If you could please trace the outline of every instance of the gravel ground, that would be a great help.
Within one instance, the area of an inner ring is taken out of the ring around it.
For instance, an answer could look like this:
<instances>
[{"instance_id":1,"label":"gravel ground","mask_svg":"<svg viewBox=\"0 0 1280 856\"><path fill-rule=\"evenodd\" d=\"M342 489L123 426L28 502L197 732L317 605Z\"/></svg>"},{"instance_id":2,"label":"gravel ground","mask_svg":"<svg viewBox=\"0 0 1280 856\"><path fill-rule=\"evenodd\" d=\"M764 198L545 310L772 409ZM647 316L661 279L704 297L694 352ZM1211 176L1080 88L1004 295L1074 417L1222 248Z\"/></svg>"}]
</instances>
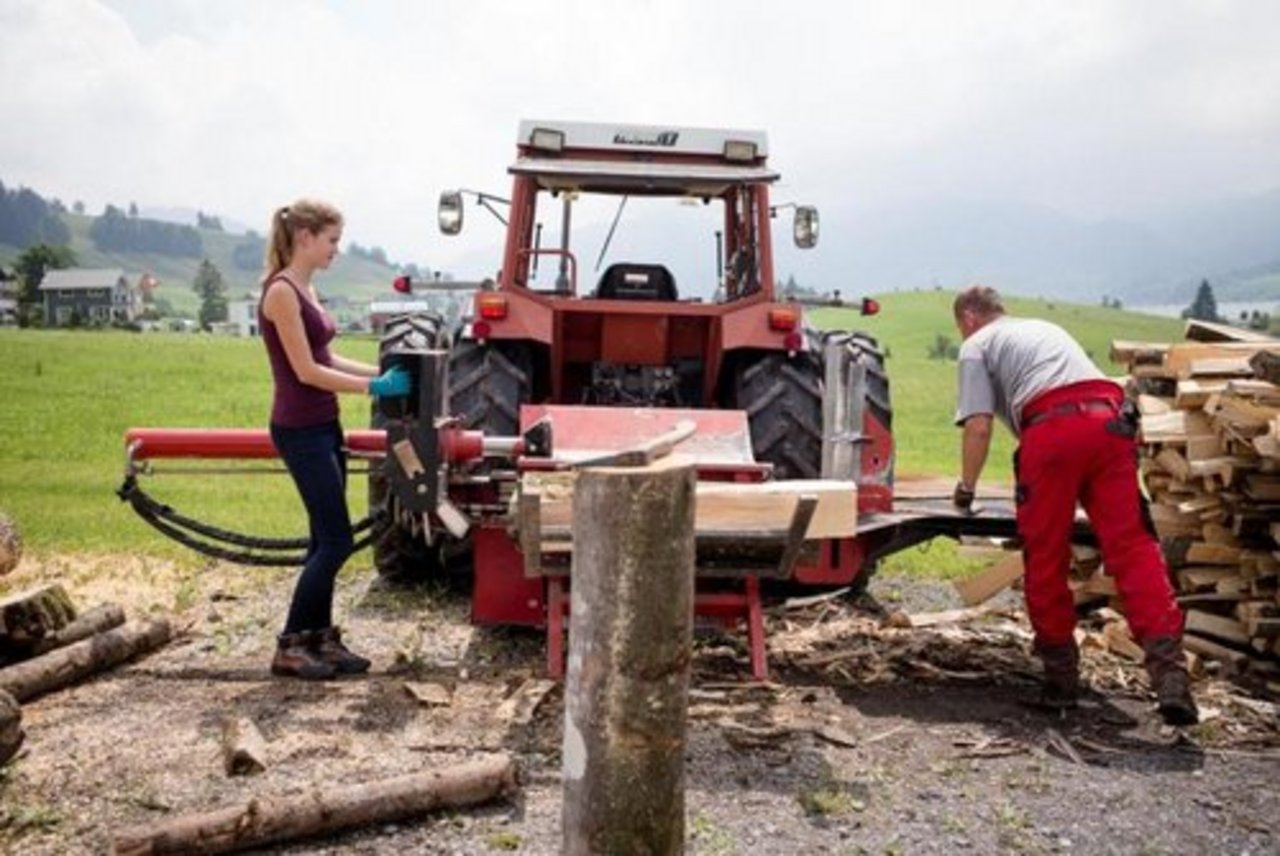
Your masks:
<instances>
[{"instance_id":1,"label":"gravel ground","mask_svg":"<svg viewBox=\"0 0 1280 856\"><path fill-rule=\"evenodd\" d=\"M704 633L695 658L687 753L686 835L691 853L1280 853L1280 729L1275 706L1219 679L1201 680L1195 689L1207 721L1183 732L1159 724L1138 667L1092 648L1085 653L1091 692L1081 709L1063 718L1032 707L1037 672L1016 598L1008 595L991 615L971 624L912 630L841 599L773 613L769 619L771 682L751 683L741 634ZM494 722L498 702L541 674L542 638L535 633L479 630L468 625L466 599L446 591L384 591L360 571L342 579L339 610L353 646L376 661L372 676L317 685L269 679L265 668L292 581L289 575L217 564L196 572L133 557L52 557L27 561L5 584L8 591L60 579L82 609L112 599L134 616L161 611L176 615L184 630L179 640L141 661L25 705L26 747L0 778L0 847L17 854L106 853L112 829L245 802L257 794L297 794L316 784L349 784L445 766L497 748L513 753L522 767L523 788L517 800L278 847L276 853L554 853L559 851L561 689L552 688L528 724ZM221 770L217 737L221 720L231 714L253 718L268 741L269 768L257 776L229 778ZM880 577L870 591L888 609L916 613L959 606L947 585ZM426 708L405 691L405 682L436 682L453 693L448 707Z\"/></svg>"}]
</instances>

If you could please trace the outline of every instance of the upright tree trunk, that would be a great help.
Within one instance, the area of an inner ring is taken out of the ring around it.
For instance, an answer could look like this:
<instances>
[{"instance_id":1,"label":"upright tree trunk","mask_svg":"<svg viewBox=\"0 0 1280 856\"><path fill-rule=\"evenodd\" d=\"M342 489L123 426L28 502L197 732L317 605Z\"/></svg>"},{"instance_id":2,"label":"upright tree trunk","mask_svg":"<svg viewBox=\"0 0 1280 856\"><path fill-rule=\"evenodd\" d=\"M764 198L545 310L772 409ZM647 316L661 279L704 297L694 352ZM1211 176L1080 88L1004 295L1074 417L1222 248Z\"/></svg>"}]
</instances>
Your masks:
<instances>
[{"instance_id":1,"label":"upright tree trunk","mask_svg":"<svg viewBox=\"0 0 1280 856\"><path fill-rule=\"evenodd\" d=\"M681 853L684 845L684 749L693 618L695 469L667 458L642 469L606 468L583 470L575 484L573 521L574 545L571 573L571 607L564 740L563 850L566 854L629 853Z\"/></svg>"}]
</instances>

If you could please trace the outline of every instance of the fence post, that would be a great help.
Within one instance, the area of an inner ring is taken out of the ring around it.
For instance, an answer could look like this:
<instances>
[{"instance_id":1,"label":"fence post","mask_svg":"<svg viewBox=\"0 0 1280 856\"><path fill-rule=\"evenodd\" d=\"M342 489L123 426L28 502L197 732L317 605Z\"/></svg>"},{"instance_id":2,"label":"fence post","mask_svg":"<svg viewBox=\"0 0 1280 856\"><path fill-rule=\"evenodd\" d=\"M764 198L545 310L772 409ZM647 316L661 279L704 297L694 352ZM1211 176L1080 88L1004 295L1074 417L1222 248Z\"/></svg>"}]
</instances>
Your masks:
<instances>
[{"instance_id":1,"label":"fence post","mask_svg":"<svg viewBox=\"0 0 1280 856\"><path fill-rule=\"evenodd\" d=\"M693 617L695 472L693 466L668 456L644 468L604 467L581 470L574 489L569 645L563 751L563 852L567 854L680 853L684 847L684 753Z\"/></svg>"}]
</instances>

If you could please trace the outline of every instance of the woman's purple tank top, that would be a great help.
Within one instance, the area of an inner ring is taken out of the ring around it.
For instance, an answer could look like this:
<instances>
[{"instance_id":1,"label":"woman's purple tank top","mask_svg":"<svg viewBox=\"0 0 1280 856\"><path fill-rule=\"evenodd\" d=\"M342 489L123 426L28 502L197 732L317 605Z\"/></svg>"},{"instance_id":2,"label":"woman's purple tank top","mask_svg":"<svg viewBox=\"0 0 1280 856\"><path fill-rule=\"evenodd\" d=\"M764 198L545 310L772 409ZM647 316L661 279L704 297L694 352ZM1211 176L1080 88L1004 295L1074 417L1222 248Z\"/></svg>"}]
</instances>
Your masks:
<instances>
[{"instance_id":1,"label":"woman's purple tank top","mask_svg":"<svg viewBox=\"0 0 1280 856\"><path fill-rule=\"evenodd\" d=\"M263 315L261 297L258 306L259 324L268 355L274 382L271 422L284 427L308 427L337 420L339 412L337 396L333 393L305 383L300 380L290 364L275 324ZM277 280L282 280L296 291L306 337L315 363L327 366L332 365L328 346L336 334L336 326L330 316L314 303L287 277L277 276L264 286L263 298L268 287Z\"/></svg>"}]
</instances>

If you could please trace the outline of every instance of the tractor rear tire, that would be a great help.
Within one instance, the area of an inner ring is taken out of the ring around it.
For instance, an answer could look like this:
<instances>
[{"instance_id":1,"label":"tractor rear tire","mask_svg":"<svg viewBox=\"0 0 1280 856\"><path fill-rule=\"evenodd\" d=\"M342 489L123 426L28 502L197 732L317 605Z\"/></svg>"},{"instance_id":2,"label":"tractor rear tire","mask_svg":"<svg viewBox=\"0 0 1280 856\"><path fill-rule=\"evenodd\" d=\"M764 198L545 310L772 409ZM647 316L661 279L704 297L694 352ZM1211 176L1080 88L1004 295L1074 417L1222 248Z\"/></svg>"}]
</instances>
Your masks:
<instances>
[{"instance_id":1,"label":"tractor rear tire","mask_svg":"<svg viewBox=\"0 0 1280 856\"><path fill-rule=\"evenodd\" d=\"M458 341L450 354L449 373L449 413L459 419L466 430L478 430L490 435L511 437L519 434L519 407L531 399L532 379L527 351L521 345L492 343L484 345L468 339Z\"/></svg>"},{"instance_id":2,"label":"tractor rear tire","mask_svg":"<svg viewBox=\"0 0 1280 856\"><path fill-rule=\"evenodd\" d=\"M773 464L774 478L780 480L820 478L822 459L823 416L822 407L822 369L819 351L809 351L790 358L784 353L768 352L742 368L737 378L736 399L738 407L746 411L754 455L757 462Z\"/></svg>"},{"instance_id":3,"label":"tractor rear tire","mask_svg":"<svg viewBox=\"0 0 1280 856\"><path fill-rule=\"evenodd\" d=\"M443 570L443 560L439 543L428 546L420 533L399 509L379 464L370 466L368 481L368 505L371 514L381 511L383 516L375 522L372 541L373 562L379 576L387 582L398 584L414 584L440 576ZM442 318L430 313L415 313L397 316L388 322L379 343L379 362L389 350L402 346L417 349L441 349L449 347ZM371 407L371 428L381 428L386 425L375 400Z\"/></svg>"},{"instance_id":4,"label":"tractor rear tire","mask_svg":"<svg viewBox=\"0 0 1280 856\"><path fill-rule=\"evenodd\" d=\"M837 331L821 333L811 328L806 330L809 349L790 358L779 352L767 352L754 362L744 366L737 376L736 405L747 412L755 460L774 464L774 477L779 480L820 478L822 467L824 356L826 342L844 340L840 358L865 365L867 378L864 400L866 416L881 424L887 434L892 429L892 408L884 355L874 338L861 333Z\"/></svg>"}]
</instances>

